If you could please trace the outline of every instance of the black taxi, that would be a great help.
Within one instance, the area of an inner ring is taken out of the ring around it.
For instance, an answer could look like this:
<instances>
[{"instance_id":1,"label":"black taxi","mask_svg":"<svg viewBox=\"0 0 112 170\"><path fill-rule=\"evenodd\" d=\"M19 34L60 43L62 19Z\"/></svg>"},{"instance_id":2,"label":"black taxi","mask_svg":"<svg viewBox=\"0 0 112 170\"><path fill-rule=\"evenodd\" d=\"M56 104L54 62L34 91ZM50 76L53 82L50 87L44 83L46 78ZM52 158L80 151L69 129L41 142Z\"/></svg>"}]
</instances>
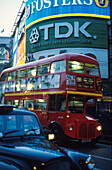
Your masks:
<instances>
[{"instance_id":1,"label":"black taxi","mask_svg":"<svg viewBox=\"0 0 112 170\"><path fill-rule=\"evenodd\" d=\"M52 143L45 137L43 130L35 113L30 112L32 111L18 109L8 105L0 105L0 169L9 170L76 170L81 170L86 169L84 170L93 169L94 167L94 162L91 156L77 152L67 149L63 149ZM48 134L52 136L54 135L52 134Z\"/></svg>"}]
</instances>

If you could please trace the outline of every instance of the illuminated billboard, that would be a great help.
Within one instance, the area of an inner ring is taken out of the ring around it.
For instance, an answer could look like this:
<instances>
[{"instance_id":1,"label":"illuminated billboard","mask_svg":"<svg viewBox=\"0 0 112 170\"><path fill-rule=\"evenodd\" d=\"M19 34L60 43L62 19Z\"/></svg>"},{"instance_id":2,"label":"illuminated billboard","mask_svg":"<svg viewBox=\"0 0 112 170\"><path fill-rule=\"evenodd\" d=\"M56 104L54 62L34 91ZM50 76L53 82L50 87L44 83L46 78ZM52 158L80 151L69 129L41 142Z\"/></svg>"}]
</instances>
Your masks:
<instances>
[{"instance_id":1,"label":"illuminated billboard","mask_svg":"<svg viewBox=\"0 0 112 170\"><path fill-rule=\"evenodd\" d=\"M40 58L38 57L43 55L43 56L47 57L51 55L52 56L60 53L60 50L65 51L71 53L80 53L84 54L89 52L95 55L100 65L102 78L108 78L108 41L107 28L108 30L107 24L107 20L97 19L91 18L87 18L79 17L81 18L72 17L66 20L62 19L62 18L39 23L34 25L28 29L26 31L26 54L31 53L35 59L36 60Z\"/></svg>"},{"instance_id":2,"label":"illuminated billboard","mask_svg":"<svg viewBox=\"0 0 112 170\"><path fill-rule=\"evenodd\" d=\"M26 5L25 3L26 11L26 28L38 22L43 21L49 19L59 18L66 17L82 16L85 17L94 17L101 18L110 19L110 0L46 0L26 0Z\"/></svg>"},{"instance_id":3,"label":"illuminated billboard","mask_svg":"<svg viewBox=\"0 0 112 170\"><path fill-rule=\"evenodd\" d=\"M8 63L9 61L9 51L4 47L0 47L0 63L4 64L2 63Z\"/></svg>"},{"instance_id":4,"label":"illuminated billboard","mask_svg":"<svg viewBox=\"0 0 112 170\"><path fill-rule=\"evenodd\" d=\"M24 59L25 61L24 56L25 58L24 53L25 40L24 40L25 38L23 37L25 33L25 14L22 15L24 16L22 16L20 21L17 26L14 33L13 42L13 60L14 58L13 62L13 66L18 66L16 65L24 64Z\"/></svg>"},{"instance_id":5,"label":"illuminated billboard","mask_svg":"<svg viewBox=\"0 0 112 170\"><path fill-rule=\"evenodd\" d=\"M25 47L25 36L24 36L19 44L17 52L18 56L17 65L20 65L25 64L25 55L24 51Z\"/></svg>"},{"instance_id":6,"label":"illuminated billboard","mask_svg":"<svg viewBox=\"0 0 112 170\"><path fill-rule=\"evenodd\" d=\"M65 20L63 19L56 19L51 21L41 22L35 25L34 25L28 29L27 28L26 35L26 54L30 51L31 53L35 53L36 52L50 49L65 48L83 48L101 48L106 49L108 48L107 31L107 24L106 20L86 18L70 18Z\"/></svg>"}]
</instances>

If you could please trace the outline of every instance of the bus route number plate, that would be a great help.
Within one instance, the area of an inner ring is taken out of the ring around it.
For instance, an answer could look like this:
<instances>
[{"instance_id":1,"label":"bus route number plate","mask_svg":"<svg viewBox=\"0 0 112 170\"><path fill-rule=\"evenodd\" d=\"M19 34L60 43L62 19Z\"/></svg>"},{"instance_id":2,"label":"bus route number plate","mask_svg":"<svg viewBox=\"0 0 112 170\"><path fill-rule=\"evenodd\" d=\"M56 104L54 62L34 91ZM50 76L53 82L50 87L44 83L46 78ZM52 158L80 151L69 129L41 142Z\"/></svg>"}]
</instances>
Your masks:
<instances>
[{"instance_id":1,"label":"bus route number plate","mask_svg":"<svg viewBox=\"0 0 112 170\"><path fill-rule=\"evenodd\" d=\"M74 85L75 87L75 76L73 75L66 75L66 85Z\"/></svg>"}]
</instances>

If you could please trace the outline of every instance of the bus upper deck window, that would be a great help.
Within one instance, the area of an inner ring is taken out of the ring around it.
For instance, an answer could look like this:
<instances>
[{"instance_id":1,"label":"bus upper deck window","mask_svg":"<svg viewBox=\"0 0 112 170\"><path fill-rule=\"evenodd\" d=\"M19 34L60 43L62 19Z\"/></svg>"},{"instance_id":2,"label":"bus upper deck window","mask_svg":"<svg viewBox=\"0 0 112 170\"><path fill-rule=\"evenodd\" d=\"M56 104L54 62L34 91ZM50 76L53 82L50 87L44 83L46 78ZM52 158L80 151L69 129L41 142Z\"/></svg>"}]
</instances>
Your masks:
<instances>
[{"instance_id":1,"label":"bus upper deck window","mask_svg":"<svg viewBox=\"0 0 112 170\"><path fill-rule=\"evenodd\" d=\"M10 72L8 76L8 81L14 80L15 79L16 71L12 72Z\"/></svg>"},{"instance_id":2,"label":"bus upper deck window","mask_svg":"<svg viewBox=\"0 0 112 170\"><path fill-rule=\"evenodd\" d=\"M64 60L60 60L62 61L53 62L51 65L51 73L64 72L66 71L66 61Z\"/></svg>"},{"instance_id":3,"label":"bus upper deck window","mask_svg":"<svg viewBox=\"0 0 112 170\"><path fill-rule=\"evenodd\" d=\"M84 63L76 61L71 61L71 59L68 63L69 71L77 73L82 73L83 75L84 71Z\"/></svg>"},{"instance_id":4,"label":"bus upper deck window","mask_svg":"<svg viewBox=\"0 0 112 170\"><path fill-rule=\"evenodd\" d=\"M1 78L1 82L6 81L7 81L7 73L4 73Z\"/></svg>"},{"instance_id":5,"label":"bus upper deck window","mask_svg":"<svg viewBox=\"0 0 112 170\"><path fill-rule=\"evenodd\" d=\"M50 65L48 64L44 65L42 65L38 66L38 75L48 74L50 69Z\"/></svg>"},{"instance_id":6,"label":"bus upper deck window","mask_svg":"<svg viewBox=\"0 0 112 170\"><path fill-rule=\"evenodd\" d=\"M86 74L90 75L99 76L99 70L97 65L87 63L85 64L86 70Z\"/></svg>"},{"instance_id":7,"label":"bus upper deck window","mask_svg":"<svg viewBox=\"0 0 112 170\"><path fill-rule=\"evenodd\" d=\"M17 79L25 78L25 69L17 71Z\"/></svg>"},{"instance_id":8,"label":"bus upper deck window","mask_svg":"<svg viewBox=\"0 0 112 170\"><path fill-rule=\"evenodd\" d=\"M30 67L32 68L28 68L26 72L26 77L32 77L36 76L36 73L37 67Z\"/></svg>"}]
</instances>

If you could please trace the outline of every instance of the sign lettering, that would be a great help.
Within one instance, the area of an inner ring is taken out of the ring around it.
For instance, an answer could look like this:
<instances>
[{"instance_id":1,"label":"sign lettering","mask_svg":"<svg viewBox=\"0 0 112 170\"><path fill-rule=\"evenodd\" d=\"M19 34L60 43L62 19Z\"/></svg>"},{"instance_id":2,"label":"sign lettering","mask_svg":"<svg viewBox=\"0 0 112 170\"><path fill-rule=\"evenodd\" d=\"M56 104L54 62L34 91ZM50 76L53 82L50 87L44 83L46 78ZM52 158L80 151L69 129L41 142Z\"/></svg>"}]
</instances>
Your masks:
<instances>
[{"instance_id":1,"label":"sign lettering","mask_svg":"<svg viewBox=\"0 0 112 170\"><path fill-rule=\"evenodd\" d=\"M55 39L66 38L70 37L73 33L74 31L74 37L76 38L80 36L80 32L81 33L86 37L89 38L87 37L92 37L90 33L88 31L87 33L87 29L86 31L87 27L91 25L91 22L85 22L83 25L79 26L79 22L74 22L74 26L73 27L70 23L66 22L62 22L64 23L57 23L53 24L53 23L46 25L40 26L39 29L40 30L43 30L44 34L44 39L46 42L49 38L49 29L54 29L54 33ZM34 43L38 42L40 35L39 36L39 31L38 32L37 28L33 28L35 29L32 29L30 37L30 43ZM63 27L67 28L67 32L65 33L60 33L61 26L62 27L65 28Z\"/></svg>"}]
</instances>

